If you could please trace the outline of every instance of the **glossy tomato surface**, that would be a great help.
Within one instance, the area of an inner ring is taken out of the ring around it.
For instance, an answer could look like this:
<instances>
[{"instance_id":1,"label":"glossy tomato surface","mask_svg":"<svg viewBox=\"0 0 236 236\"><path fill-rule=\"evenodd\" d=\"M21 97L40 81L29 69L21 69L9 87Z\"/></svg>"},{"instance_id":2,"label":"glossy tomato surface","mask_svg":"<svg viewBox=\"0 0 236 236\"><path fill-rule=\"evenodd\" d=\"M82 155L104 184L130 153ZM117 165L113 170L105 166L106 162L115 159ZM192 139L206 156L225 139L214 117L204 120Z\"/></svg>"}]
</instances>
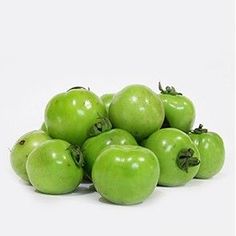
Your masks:
<instances>
[{"instance_id":1,"label":"glossy tomato surface","mask_svg":"<svg viewBox=\"0 0 236 236\"><path fill-rule=\"evenodd\" d=\"M208 130L201 127L199 128L201 129L198 128L192 133L189 134L191 138L197 147L200 153L201 159L201 163L200 168L195 178L199 178L204 179L210 178L217 174L222 168L224 163L225 157L225 151L224 144L222 139L217 133L213 132L208 132Z\"/></svg>"},{"instance_id":2,"label":"glossy tomato surface","mask_svg":"<svg viewBox=\"0 0 236 236\"><path fill-rule=\"evenodd\" d=\"M164 108L162 103L158 95L153 91L149 88L143 85L131 85L126 87L116 94L114 95L109 111L109 116L113 126L117 128L125 129L133 135L137 140L141 140L147 137L155 131L161 127L164 120Z\"/></svg>"},{"instance_id":3,"label":"glossy tomato surface","mask_svg":"<svg viewBox=\"0 0 236 236\"><path fill-rule=\"evenodd\" d=\"M19 138L11 150L11 151L10 159L12 167L16 174L25 181L28 182L28 176L26 170L26 162L30 153L41 144L46 141L51 139L46 133L40 130L36 130L25 134Z\"/></svg>"},{"instance_id":4,"label":"glossy tomato surface","mask_svg":"<svg viewBox=\"0 0 236 236\"><path fill-rule=\"evenodd\" d=\"M59 94L52 98L49 102L46 108L45 113L45 121L46 127L50 136L58 139L62 139L71 143L81 145L91 135L90 133L94 126L104 118L108 116L104 105L100 98L92 92L82 88L77 89L72 89L64 93ZM97 127L102 130L104 127Z\"/></svg>"},{"instance_id":5,"label":"glossy tomato surface","mask_svg":"<svg viewBox=\"0 0 236 236\"><path fill-rule=\"evenodd\" d=\"M43 193L52 194L62 194L71 192L75 190L82 180L83 174L81 159L81 154L77 146L71 146L68 142L61 140L54 139L45 142L33 151L30 154L27 161L26 167L30 182L37 190Z\"/></svg>"},{"instance_id":6,"label":"glossy tomato surface","mask_svg":"<svg viewBox=\"0 0 236 236\"><path fill-rule=\"evenodd\" d=\"M112 145L104 149L95 162L92 172L92 178L96 189L103 197L111 202L118 204L134 204L142 202L154 191L159 177L159 163L154 153L147 149L139 146L121 145Z\"/></svg>"},{"instance_id":7,"label":"glossy tomato surface","mask_svg":"<svg viewBox=\"0 0 236 236\"><path fill-rule=\"evenodd\" d=\"M160 96L162 103L163 101L165 112L165 120L163 126L164 128L169 127L176 128L181 130L187 133L190 131L194 123L195 119L195 109L194 105L190 99L180 93L176 92L174 88L172 87L168 87L167 85L166 90L164 90L160 87L161 92Z\"/></svg>"},{"instance_id":8,"label":"glossy tomato surface","mask_svg":"<svg viewBox=\"0 0 236 236\"><path fill-rule=\"evenodd\" d=\"M177 129L173 128L166 128L158 131L154 133L144 142L144 146L149 149L153 151L156 155L159 161L160 167L160 172L159 185L168 186L174 186L183 185L195 177L199 169L200 163L200 156L199 152L197 148L188 135L181 131Z\"/></svg>"},{"instance_id":9,"label":"glossy tomato surface","mask_svg":"<svg viewBox=\"0 0 236 236\"><path fill-rule=\"evenodd\" d=\"M105 94L101 96L101 100L102 100L106 108L106 109L108 113L109 109L111 103L114 96L114 94L112 93L110 94Z\"/></svg>"},{"instance_id":10,"label":"glossy tomato surface","mask_svg":"<svg viewBox=\"0 0 236 236\"><path fill-rule=\"evenodd\" d=\"M113 129L111 130L103 133L94 137L90 138L86 140L82 147L82 149L84 160L84 168L89 177L91 176L91 173L93 165L95 161L103 149L108 146L116 144L119 145L137 145L137 143L135 139L131 134L124 130L120 129Z\"/></svg>"}]
</instances>

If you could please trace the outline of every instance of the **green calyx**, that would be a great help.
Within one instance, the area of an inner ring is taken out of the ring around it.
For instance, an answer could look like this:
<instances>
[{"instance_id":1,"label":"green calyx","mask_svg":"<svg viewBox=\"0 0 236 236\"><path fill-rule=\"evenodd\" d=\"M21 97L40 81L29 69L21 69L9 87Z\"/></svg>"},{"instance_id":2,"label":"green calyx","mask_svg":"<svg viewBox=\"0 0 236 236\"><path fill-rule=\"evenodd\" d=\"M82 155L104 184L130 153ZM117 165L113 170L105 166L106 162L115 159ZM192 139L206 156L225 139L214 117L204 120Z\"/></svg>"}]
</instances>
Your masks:
<instances>
[{"instance_id":1,"label":"green calyx","mask_svg":"<svg viewBox=\"0 0 236 236\"><path fill-rule=\"evenodd\" d=\"M83 155L81 150L79 146L77 145L70 145L68 148L75 163L78 167L83 167L84 163Z\"/></svg>"},{"instance_id":2,"label":"green calyx","mask_svg":"<svg viewBox=\"0 0 236 236\"><path fill-rule=\"evenodd\" d=\"M176 95L182 95L182 93L177 92L175 88L172 86L166 86L165 90L163 89L160 82L158 84L159 91L160 89L161 94L167 94L175 96Z\"/></svg>"},{"instance_id":3,"label":"green calyx","mask_svg":"<svg viewBox=\"0 0 236 236\"><path fill-rule=\"evenodd\" d=\"M182 149L179 153L176 160L177 165L179 168L187 173L189 168L192 167L196 166L200 164L200 160L196 157L194 157L194 150L190 148L188 149Z\"/></svg>"},{"instance_id":4,"label":"green calyx","mask_svg":"<svg viewBox=\"0 0 236 236\"><path fill-rule=\"evenodd\" d=\"M107 117L102 117L104 118L98 118L98 121L93 125L89 131L89 136L91 137L96 136L104 132L108 131L112 129L112 125L110 121Z\"/></svg>"},{"instance_id":5,"label":"green calyx","mask_svg":"<svg viewBox=\"0 0 236 236\"><path fill-rule=\"evenodd\" d=\"M199 134L206 133L209 131L207 129L203 128L203 125L201 124L199 124L199 127L194 129L195 130L191 131L191 133L195 134Z\"/></svg>"}]
</instances>

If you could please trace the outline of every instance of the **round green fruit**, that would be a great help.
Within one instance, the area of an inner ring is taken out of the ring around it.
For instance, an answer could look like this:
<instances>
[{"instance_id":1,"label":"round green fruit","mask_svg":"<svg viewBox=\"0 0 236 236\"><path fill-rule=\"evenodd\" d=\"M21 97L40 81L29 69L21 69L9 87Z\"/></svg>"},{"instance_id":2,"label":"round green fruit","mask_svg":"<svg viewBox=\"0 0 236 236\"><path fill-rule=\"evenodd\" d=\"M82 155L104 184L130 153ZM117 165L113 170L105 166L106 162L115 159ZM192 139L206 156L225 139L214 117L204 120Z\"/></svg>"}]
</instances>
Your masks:
<instances>
[{"instance_id":1,"label":"round green fruit","mask_svg":"<svg viewBox=\"0 0 236 236\"><path fill-rule=\"evenodd\" d=\"M82 158L81 153L77 145L71 145L66 141L54 139L45 142L37 148L32 151L29 156L26 165L28 176L31 183L39 192L50 194L63 194L73 192L77 187L81 183L83 175L82 164Z\"/></svg>"},{"instance_id":2,"label":"round green fruit","mask_svg":"<svg viewBox=\"0 0 236 236\"><path fill-rule=\"evenodd\" d=\"M75 87L64 93L59 94L52 98L49 102L46 108L45 115L45 121L46 127L50 136L58 139L62 139L71 143L81 145L88 137L96 135L111 128L111 126L107 117L107 113L104 105L100 98L90 91L83 88L77 88Z\"/></svg>"},{"instance_id":3,"label":"round green fruit","mask_svg":"<svg viewBox=\"0 0 236 236\"><path fill-rule=\"evenodd\" d=\"M165 128L158 131L154 133L144 142L144 146L149 149L155 153L159 161L160 167L160 176L158 184L164 186L173 186L184 185L193 178L197 173L199 169L200 160L200 156L199 152L197 148L188 135L181 131L177 129L173 128Z\"/></svg>"},{"instance_id":4,"label":"round green fruit","mask_svg":"<svg viewBox=\"0 0 236 236\"><path fill-rule=\"evenodd\" d=\"M161 92L160 96L162 103L163 101L165 112L165 120L163 126L163 128L170 127L179 129L187 133L190 131L194 123L195 119L195 109L193 103L186 97L179 93L172 87L167 86L165 91L163 90L160 83L159 84L159 88Z\"/></svg>"},{"instance_id":5,"label":"round green fruit","mask_svg":"<svg viewBox=\"0 0 236 236\"><path fill-rule=\"evenodd\" d=\"M214 132L210 132L209 133L207 129L204 129L202 125L199 125L199 127L195 129L190 133L190 137L197 147L199 151L201 159L201 164L198 172L196 176L196 178L205 179L211 178L215 175L222 169L224 162L225 157L225 153L224 144L222 139L218 134Z\"/></svg>"},{"instance_id":6,"label":"round green fruit","mask_svg":"<svg viewBox=\"0 0 236 236\"><path fill-rule=\"evenodd\" d=\"M95 162L92 171L92 177L95 188L104 198L113 203L126 205L129 204L136 204L144 201L154 190L158 181L159 175L159 165L158 160L154 153L147 149L139 146L121 145L111 145L103 150Z\"/></svg>"},{"instance_id":7,"label":"round green fruit","mask_svg":"<svg viewBox=\"0 0 236 236\"><path fill-rule=\"evenodd\" d=\"M28 177L26 170L26 162L30 153L41 144L46 141L51 139L46 133L41 130L38 130L27 133L19 138L11 150L10 159L12 167L16 174L22 179L27 182L29 182Z\"/></svg>"},{"instance_id":8,"label":"round green fruit","mask_svg":"<svg viewBox=\"0 0 236 236\"><path fill-rule=\"evenodd\" d=\"M126 87L114 96L109 110L109 117L113 126L114 127L123 129L129 132L139 141L147 137L155 131L159 129L162 125L164 118L164 108L162 103L158 95L146 86L140 85L131 85Z\"/></svg>"},{"instance_id":9,"label":"round green fruit","mask_svg":"<svg viewBox=\"0 0 236 236\"><path fill-rule=\"evenodd\" d=\"M120 145L137 145L137 143L135 139L131 134L124 130L118 129L113 129L111 130L103 133L94 137L87 139L83 145L81 151L82 149L84 160L84 168L89 177L91 177L91 174L92 168L96 159L104 148L110 145L115 145L113 144Z\"/></svg>"},{"instance_id":10,"label":"round green fruit","mask_svg":"<svg viewBox=\"0 0 236 236\"><path fill-rule=\"evenodd\" d=\"M109 109L111 103L114 96L114 94L105 94L101 96L101 100L102 100L106 108L106 109L108 113Z\"/></svg>"}]
</instances>

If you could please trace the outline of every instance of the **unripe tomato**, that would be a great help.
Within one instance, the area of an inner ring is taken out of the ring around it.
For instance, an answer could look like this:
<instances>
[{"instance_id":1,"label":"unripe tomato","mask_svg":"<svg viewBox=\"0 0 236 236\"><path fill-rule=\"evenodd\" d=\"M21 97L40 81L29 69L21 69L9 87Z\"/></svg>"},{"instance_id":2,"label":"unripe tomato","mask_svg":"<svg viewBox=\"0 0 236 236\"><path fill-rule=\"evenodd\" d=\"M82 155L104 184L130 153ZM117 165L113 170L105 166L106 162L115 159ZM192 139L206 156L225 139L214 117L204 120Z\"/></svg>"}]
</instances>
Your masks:
<instances>
[{"instance_id":1,"label":"unripe tomato","mask_svg":"<svg viewBox=\"0 0 236 236\"><path fill-rule=\"evenodd\" d=\"M92 171L92 179L96 189L103 197L111 202L118 204L134 204L142 202L154 191L159 177L159 165L158 160L154 153L147 149L139 146L121 145L111 145L103 150L95 162Z\"/></svg>"},{"instance_id":2,"label":"unripe tomato","mask_svg":"<svg viewBox=\"0 0 236 236\"><path fill-rule=\"evenodd\" d=\"M189 134L191 138L197 147L200 153L201 159L201 164L198 172L195 178L199 178L204 179L210 178L217 174L222 168L224 163L225 156L225 152L224 145L222 138L216 133L214 132L210 132L206 129L204 129L202 125L199 125L199 127L195 129Z\"/></svg>"},{"instance_id":3,"label":"unripe tomato","mask_svg":"<svg viewBox=\"0 0 236 236\"><path fill-rule=\"evenodd\" d=\"M118 129L113 129L111 130L103 133L94 137L92 137L86 140L82 147L82 149L84 160L84 168L89 177L91 177L91 173L93 165L96 159L104 148L110 145L115 145L113 144L120 145L137 145L137 143L135 139L131 134L124 130Z\"/></svg>"},{"instance_id":4,"label":"unripe tomato","mask_svg":"<svg viewBox=\"0 0 236 236\"><path fill-rule=\"evenodd\" d=\"M50 136L58 139L62 139L71 143L81 145L88 137L93 136L111 128L109 124L107 126L107 113L104 105L100 98L90 91L83 88L73 88L65 93L61 93L53 97L49 102L46 108L45 113L45 121L46 127Z\"/></svg>"},{"instance_id":5,"label":"unripe tomato","mask_svg":"<svg viewBox=\"0 0 236 236\"><path fill-rule=\"evenodd\" d=\"M25 134L19 138L13 147L11 151L11 153L10 158L12 167L16 174L24 180L24 181L29 182L28 177L26 170L26 162L30 153L41 144L46 141L51 139L46 133L41 130L36 130Z\"/></svg>"},{"instance_id":6,"label":"unripe tomato","mask_svg":"<svg viewBox=\"0 0 236 236\"><path fill-rule=\"evenodd\" d=\"M102 100L106 108L106 109L108 113L109 109L111 103L114 96L114 94L105 94L101 96L101 100Z\"/></svg>"},{"instance_id":7,"label":"unripe tomato","mask_svg":"<svg viewBox=\"0 0 236 236\"><path fill-rule=\"evenodd\" d=\"M164 105L165 113L165 120L163 126L163 128L170 127L179 129L187 133L190 131L193 125L195 118L195 109L193 104L191 100L179 93L172 87L167 86L165 91L163 90L159 82L159 88L161 92L160 97Z\"/></svg>"},{"instance_id":8,"label":"unripe tomato","mask_svg":"<svg viewBox=\"0 0 236 236\"><path fill-rule=\"evenodd\" d=\"M144 146L149 149L155 153L159 161L160 167L160 176L158 184L165 186L173 186L184 185L194 177L197 173L199 169L200 160L200 156L199 152L197 148L188 135L181 131L177 129L173 128L165 128L158 131L154 133L144 142Z\"/></svg>"},{"instance_id":9,"label":"unripe tomato","mask_svg":"<svg viewBox=\"0 0 236 236\"><path fill-rule=\"evenodd\" d=\"M112 123L113 127L120 128L128 131L139 141L147 137L161 127L164 120L164 108L162 103L158 95L148 87L141 85L131 85L126 87L116 94L114 96L111 104L109 110L109 117Z\"/></svg>"},{"instance_id":10,"label":"unripe tomato","mask_svg":"<svg viewBox=\"0 0 236 236\"><path fill-rule=\"evenodd\" d=\"M82 155L78 146L72 145L65 141L61 140L54 139L45 142L37 148L32 151L29 156L26 165L28 176L31 183L37 190L43 193L52 194L62 194L71 192L75 190L82 180L83 175L82 164L83 160Z\"/></svg>"}]
</instances>

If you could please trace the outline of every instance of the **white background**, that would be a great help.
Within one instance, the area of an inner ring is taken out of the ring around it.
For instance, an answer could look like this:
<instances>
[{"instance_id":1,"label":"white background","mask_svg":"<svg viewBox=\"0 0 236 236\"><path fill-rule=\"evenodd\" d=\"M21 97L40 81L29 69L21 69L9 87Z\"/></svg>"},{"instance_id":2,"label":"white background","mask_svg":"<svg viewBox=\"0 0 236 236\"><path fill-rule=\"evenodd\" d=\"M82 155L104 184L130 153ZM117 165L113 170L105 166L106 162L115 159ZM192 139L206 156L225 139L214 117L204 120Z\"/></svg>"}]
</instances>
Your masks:
<instances>
[{"instance_id":1,"label":"white background","mask_svg":"<svg viewBox=\"0 0 236 236\"><path fill-rule=\"evenodd\" d=\"M233 33L233 0L189 0L103 1L31 1L1 0L0 5L0 110L1 137L0 160L0 184L1 188L0 201L0 235L120 235L198 235L233 236L234 220L234 161L235 157L234 142L234 99L233 50L234 37ZM49 99L55 94L77 85L88 87L100 95L107 92L116 92L127 84L138 83L145 84L156 90L158 81L162 81L163 85L173 85L193 100L197 111L196 126L200 121L211 130L218 132L225 140L226 154L225 165L221 173L213 178L205 181L195 180L183 187L171 188L158 187L151 197L142 204L128 207L112 205L99 200L100 196L96 193L91 193L84 184L77 193L61 196L49 196L37 193L23 183L14 175L9 162L9 150L18 137L28 131L39 128L43 120L44 107Z\"/></svg>"}]
</instances>

